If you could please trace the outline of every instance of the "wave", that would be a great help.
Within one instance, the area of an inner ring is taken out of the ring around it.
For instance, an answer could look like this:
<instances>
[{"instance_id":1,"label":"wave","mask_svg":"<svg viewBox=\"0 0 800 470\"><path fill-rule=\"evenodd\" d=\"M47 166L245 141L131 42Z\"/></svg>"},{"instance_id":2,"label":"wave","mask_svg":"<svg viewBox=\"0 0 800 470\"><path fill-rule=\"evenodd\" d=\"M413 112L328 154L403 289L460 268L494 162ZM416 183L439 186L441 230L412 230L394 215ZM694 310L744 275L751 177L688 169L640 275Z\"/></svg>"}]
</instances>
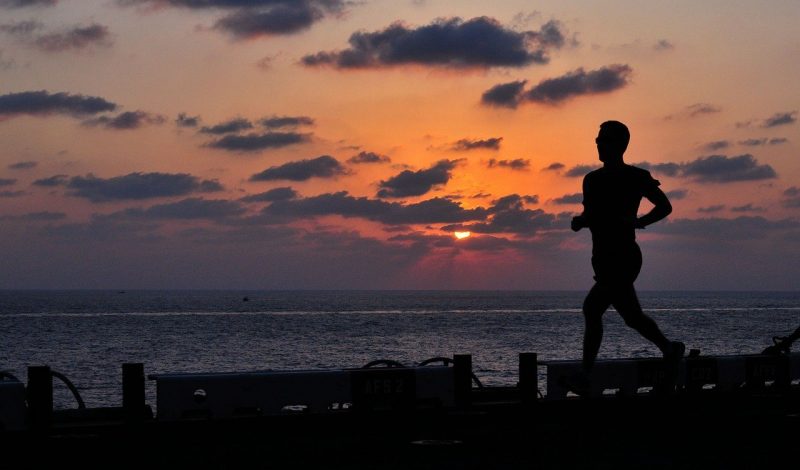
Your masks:
<instances>
[{"instance_id":1,"label":"wave","mask_svg":"<svg viewBox=\"0 0 800 470\"><path fill-rule=\"evenodd\" d=\"M68 317L78 318L87 317L159 317L182 316L287 316L353 314L372 315L435 314L572 314L581 313L581 309L553 308L555 309L428 309L354 310L307 310L285 311L214 311L210 312L196 311L134 312L36 312L0 313L1 318L15 318ZM752 312L783 311L800 311L800 307L726 307L707 307L647 308L644 312L709 313Z\"/></svg>"}]
</instances>

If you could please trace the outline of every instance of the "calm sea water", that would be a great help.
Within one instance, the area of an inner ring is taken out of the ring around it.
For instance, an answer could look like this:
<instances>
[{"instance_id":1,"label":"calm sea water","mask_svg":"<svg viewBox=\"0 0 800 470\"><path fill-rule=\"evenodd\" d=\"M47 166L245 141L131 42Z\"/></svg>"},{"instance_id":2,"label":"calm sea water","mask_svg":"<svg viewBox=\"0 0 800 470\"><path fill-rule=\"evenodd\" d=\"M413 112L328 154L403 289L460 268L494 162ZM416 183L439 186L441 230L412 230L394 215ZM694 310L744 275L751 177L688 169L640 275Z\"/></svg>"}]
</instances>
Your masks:
<instances>
[{"instance_id":1,"label":"calm sea water","mask_svg":"<svg viewBox=\"0 0 800 470\"><path fill-rule=\"evenodd\" d=\"M476 374L487 385L514 385L519 352L537 352L541 360L580 358L583 321L580 309L584 292L388 291L127 291L0 291L0 368L26 381L28 365L46 364L68 376L74 382L89 407L121 405L121 363L143 362L147 374L169 372L200 372L359 367L374 359L392 359L411 366L429 357L471 353ZM752 292L642 292L639 297L646 311L657 321L668 337L684 341L688 347L701 349L704 354L757 353L770 344L772 335L786 335L800 324L800 293ZM613 309L605 317L606 329L601 358L658 356L658 350L625 326ZM66 388L56 384L55 405L62 408L74 407L74 401ZM148 401L154 403L154 383L148 382Z\"/></svg>"}]
</instances>

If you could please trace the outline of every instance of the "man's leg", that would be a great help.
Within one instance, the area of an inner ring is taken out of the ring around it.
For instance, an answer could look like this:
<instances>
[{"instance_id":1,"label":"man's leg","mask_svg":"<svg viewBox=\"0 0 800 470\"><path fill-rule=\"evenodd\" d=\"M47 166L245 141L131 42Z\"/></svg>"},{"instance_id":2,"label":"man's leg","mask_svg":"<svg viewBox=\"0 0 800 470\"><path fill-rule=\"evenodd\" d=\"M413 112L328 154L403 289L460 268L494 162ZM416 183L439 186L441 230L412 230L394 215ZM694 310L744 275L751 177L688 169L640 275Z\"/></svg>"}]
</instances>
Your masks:
<instances>
[{"instance_id":1,"label":"man's leg","mask_svg":"<svg viewBox=\"0 0 800 470\"><path fill-rule=\"evenodd\" d=\"M590 374L601 345L603 334L602 316L611 303L608 291L596 283L592 288L585 299L583 305L583 312L585 320L585 329L583 345L583 352L582 367L587 376Z\"/></svg>"},{"instance_id":2,"label":"man's leg","mask_svg":"<svg viewBox=\"0 0 800 470\"><path fill-rule=\"evenodd\" d=\"M624 320L626 324L635 330L658 347L665 354L671 353L671 342L666 338L657 325L655 321L643 312L639 302L633 285L616 288L612 304Z\"/></svg>"}]
</instances>

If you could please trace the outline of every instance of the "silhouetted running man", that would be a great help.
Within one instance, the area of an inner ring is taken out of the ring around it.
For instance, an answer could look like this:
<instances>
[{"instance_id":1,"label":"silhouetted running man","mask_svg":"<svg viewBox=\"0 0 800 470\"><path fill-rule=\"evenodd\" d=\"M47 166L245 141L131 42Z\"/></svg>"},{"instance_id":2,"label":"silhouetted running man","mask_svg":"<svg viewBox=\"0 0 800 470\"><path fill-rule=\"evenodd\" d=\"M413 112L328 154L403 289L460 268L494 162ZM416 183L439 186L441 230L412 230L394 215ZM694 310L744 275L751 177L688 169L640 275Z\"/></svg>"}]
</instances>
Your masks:
<instances>
[{"instance_id":1,"label":"silhouetted running man","mask_svg":"<svg viewBox=\"0 0 800 470\"><path fill-rule=\"evenodd\" d=\"M785 337L774 337L773 340L774 344L765 349L761 354L768 354L773 355L786 354L790 353L791 345L800 338L800 326L790 335Z\"/></svg>"},{"instance_id":2,"label":"silhouetted running man","mask_svg":"<svg viewBox=\"0 0 800 470\"><path fill-rule=\"evenodd\" d=\"M603 332L602 315L612 304L626 323L659 348L667 360L677 362L684 354L685 344L668 340L654 321L642 311L633 285L641 269L642 255L635 239L635 229L641 229L662 219L671 213L672 207L667 197L659 187L660 183L647 171L624 163L623 156L630 139L629 129L619 121L608 121L601 124L596 141L599 157L604 166L586 175L583 181L583 213L572 219L571 227L575 232L585 227L590 229L593 243L592 258L595 283L584 301L585 331L583 347L583 375L579 387L586 388L601 344ZM638 218L639 205L643 196L654 204L653 210Z\"/></svg>"}]
</instances>

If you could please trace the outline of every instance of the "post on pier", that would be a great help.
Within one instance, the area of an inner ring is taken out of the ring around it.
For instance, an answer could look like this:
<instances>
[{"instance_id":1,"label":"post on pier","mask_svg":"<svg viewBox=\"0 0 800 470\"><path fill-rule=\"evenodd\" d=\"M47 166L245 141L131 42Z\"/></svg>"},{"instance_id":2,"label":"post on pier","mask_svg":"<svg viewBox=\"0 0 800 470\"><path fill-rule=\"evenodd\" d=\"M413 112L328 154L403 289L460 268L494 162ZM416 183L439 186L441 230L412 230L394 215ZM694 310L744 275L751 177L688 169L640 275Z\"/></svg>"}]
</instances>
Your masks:
<instances>
[{"instance_id":1,"label":"post on pier","mask_svg":"<svg viewBox=\"0 0 800 470\"><path fill-rule=\"evenodd\" d=\"M122 380L123 410L124 418L126 422L138 422L142 420L144 416L145 406L145 384L144 365L141 363L124 363L122 366L122 372L123 376Z\"/></svg>"},{"instance_id":2,"label":"post on pier","mask_svg":"<svg viewBox=\"0 0 800 470\"><path fill-rule=\"evenodd\" d=\"M519 353L519 377L518 386L520 395L520 399L523 405L530 405L535 404L538 396L538 358L537 353Z\"/></svg>"},{"instance_id":3,"label":"post on pier","mask_svg":"<svg viewBox=\"0 0 800 470\"><path fill-rule=\"evenodd\" d=\"M28 367L28 383L26 392L26 396L28 404L28 414L31 426L35 429L46 429L51 426L53 414L53 388L52 375L50 367L46 366L32 366Z\"/></svg>"},{"instance_id":4,"label":"post on pier","mask_svg":"<svg viewBox=\"0 0 800 470\"><path fill-rule=\"evenodd\" d=\"M469 407L471 403L472 373L472 356L468 354L456 354L453 359L454 363L454 397L456 406L463 408Z\"/></svg>"}]
</instances>

